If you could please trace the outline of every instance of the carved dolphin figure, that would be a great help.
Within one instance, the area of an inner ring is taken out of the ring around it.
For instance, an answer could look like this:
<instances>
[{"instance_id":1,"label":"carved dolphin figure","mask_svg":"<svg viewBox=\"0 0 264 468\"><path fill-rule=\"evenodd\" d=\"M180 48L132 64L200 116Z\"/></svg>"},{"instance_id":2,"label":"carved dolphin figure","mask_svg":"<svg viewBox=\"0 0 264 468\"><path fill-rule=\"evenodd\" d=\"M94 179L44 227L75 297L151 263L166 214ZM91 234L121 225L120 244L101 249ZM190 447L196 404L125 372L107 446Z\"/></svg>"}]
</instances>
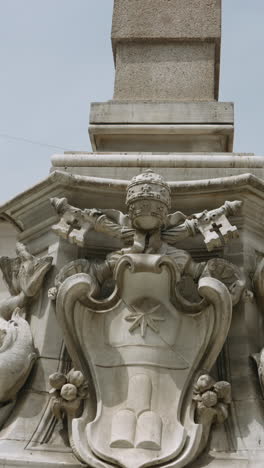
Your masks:
<instances>
[{"instance_id":1,"label":"carved dolphin figure","mask_svg":"<svg viewBox=\"0 0 264 468\"><path fill-rule=\"evenodd\" d=\"M28 322L21 316L22 310L17 308L12 315L11 320L7 321L1 318L0 321L0 402L5 403L14 399L15 399L17 393L24 384L31 370L37 356L35 352L31 331Z\"/></svg>"},{"instance_id":2,"label":"carved dolphin figure","mask_svg":"<svg viewBox=\"0 0 264 468\"><path fill-rule=\"evenodd\" d=\"M18 392L24 384L29 375L35 360L37 356L35 352L30 326L24 317L26 314L25 308L33 297L37 295L42 285L45 276L52 264L52 257L37 258L30 254L22 243L17 243L16 249L17 253L17 258L0 257L0 268L11 295L0 302L0 414L2 405L15 399Z\"/></svg>"}]
</instances>

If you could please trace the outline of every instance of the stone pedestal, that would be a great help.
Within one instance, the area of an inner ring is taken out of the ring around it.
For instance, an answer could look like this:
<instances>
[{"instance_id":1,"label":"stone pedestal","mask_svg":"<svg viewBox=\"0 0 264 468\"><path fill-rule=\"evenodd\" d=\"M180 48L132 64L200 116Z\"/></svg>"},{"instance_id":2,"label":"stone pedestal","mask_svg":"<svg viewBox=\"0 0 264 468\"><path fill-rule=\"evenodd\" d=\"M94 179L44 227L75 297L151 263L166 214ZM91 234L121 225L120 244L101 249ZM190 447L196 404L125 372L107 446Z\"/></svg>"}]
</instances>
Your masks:
<instances>
[{"instance_id":1,"label":"stone pedestal","mask_svg":"<svg viewBox=\"0 0 264 468\"><path fill-rule=\"evenodd\" d=\"M226 152L231 152L233 147L234 121L233 103L203 102L156 102L110 101L106 103L93 103L91 108L89 132L93 150L97 152L164 152L177 153Z\"/></svg>"},{"instance_id":2,"label":"stone pedestal","mask_svg":"<svg viewBox=\"0 0 264 468\"><path fill-rule=\"evenodd\" d=\"M63 240L58 241L50 229L57 219L48 199L54 196L66 196L73 205L82 208L113 208L125 211L124 203L126 186L131 173L126 181L123 167L123 180L89 176L55 171L44 181L2 206L0 214L8 215L10 220L23 228L17 239L26 244L32 253L40 255L47 253L54 257L54 267L45 283L43 291L33 308L30 321L35 343L39 356L30 378L19 396L15 409L0 432L0 466L19 466L46 467L63 466L75 468L82 465L75 457L62 436L61 428L52 420L48 380L49 373L66 370L71 365L62 345L62 334L57 322L53 305L47 298L48 289L54 284L55 278L61 267L78 257L103 259L111 251L120 248L118 241L109 239L102 233L90 234L89 248L79 249ZM228 338L215 371L219 379L230 381L233 388L233 396L230 418L225 426L216 426L212 434L212 439L201 459L190 465L195 468L209 466L213 468L243 466L251 468L260 467L263 459L263 452L258 443L264 439L263 402L259 387L256 371L249 359L250 355L259 351L263 343L263 334L261 326L261 315L255 300L248 304L241 303L234 308L232 322ZM260 209L264 194L263 173L258 173L261 178L245 174L250 169L244 168L244 174L199 181L183 181L175 182L177 170L172 168L165 173L171 177L172 212L179 209L187 214L217 207L229 200L238 198L244 202L243 213L231 219L239 228L240 238L224 249L208 254L200 237L183 241L177 247L188 251L196 261L206 261L215 256L223 257L244 269L248 279L254 273L258 252L262 250L262 241L264 229ZM247 429L254 423L258 429ZM75 163L81 165L80 156ZM218 175L225 173L220 167ZM103 171L107 172L107 162ZM140 172L137 166L135 173Z\"/></svg>"}]
</instances>

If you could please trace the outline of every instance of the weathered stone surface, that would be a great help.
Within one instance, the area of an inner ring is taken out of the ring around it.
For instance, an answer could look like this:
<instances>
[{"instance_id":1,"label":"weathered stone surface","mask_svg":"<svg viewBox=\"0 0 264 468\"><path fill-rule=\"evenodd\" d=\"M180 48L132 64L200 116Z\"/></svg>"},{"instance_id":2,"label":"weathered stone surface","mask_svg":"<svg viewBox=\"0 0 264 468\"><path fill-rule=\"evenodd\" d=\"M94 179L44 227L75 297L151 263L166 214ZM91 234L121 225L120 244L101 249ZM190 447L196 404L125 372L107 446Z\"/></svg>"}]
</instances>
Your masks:
<instances>
[{"instance_id":1,"label":"weathered stone surface","mask_svg":"<svg viewBox=\"0 0 264 468\"><path fill-rule=\"evenodd\" d=\"M100 392L100 401L91 394L89 399L84 402L84 414L77 416L81 403L76 386L65 382L67 376L56 374L50 377L55 391L52 406L54 415L60 419L63 413L67 414L71 445L82 461L95 468L103 458L105 468L113 463L128 468L140 468L148 464L161 464L165 467L185 466L206 447L213 422L223 423L228 418L228 406L231 402L230 385L224 381L215 383L209 376L202 376L205 369L210 370L226 338L231 321L232 306L231 287L239 281L234 275L236 268L226 262L223 267L230 272L222 275L223 265L219 259L213 262L195 262L187 251L178 249L178 242L202 234L208 252L238 236L236 226L231 226L227 218L241 210L241 202L227 202L220 208L187 216L179 211L169 214L171 203L171 190L164 178L150 170L138 175L129 182L126 192L127 215L116 210L81 209L68 204L67 199L52 198L50 202L62 219L52 228L56 234L81 247L89 246L90 233L94 231L119 240L122 248L111 253L101 262L77 259L64 267L55 286L57 293L53 292L59 322L64 332L65 341L75 368L84 372L89 365L92 378L89 386L95 385L95 396ZM182 296L178 288L181 278L187 276L197 282L200 297L197 302ZM114 281L114 289L102 301L101 290L106 280ZM98 416L93 420L86 416L88 409ZM193 396L189 388L190 382L195 386ZM192 410L194 400L196 408L195 416ZM211 384L203 386L204 378ZM83 429L88 436L82 438ZM240 301L240 294L233 302ZM184 415L180 421L181 410ZM72 402L64 402L69 398Z\"/></svg>"},{"instance_id":2,"label":"weathered stone surface","mask_svg":"<svg viewBox=\"0 0 264 468\"><path fill-rule=\"evenodd\" d=\"M7 256L14 256L15 252L16 239L19 232L6 220L0 218L0 229L1 235L0 252L0 256L6 255ZM9 295L8 288L0 274L0 301Z\"/></svg>"},{"instance_id":3,"label":"weathered stone surface","mask_svg":"<svg viewBox=\"0 0 264 468\"><path fill-rule=\"evenodd\" d=\"M116 68L114 101L106 104L107 119L99 122L102 112L97 117L93 108L89 130L93 151L131 152L135 151L152 152L231 152L233 148L233 120L224 105L218 110L215 101L218 97L221 26L221 0L171 1L163 0L145 1L141 0L123 1L116 0L113 19L112 37ZM207 124L217 125L211 128L192 128L192 125ZM228 119L228 126L222 126ZM186 128L176 126L186 124Z\"/></svg>"},{"instance_id":4,"label":"weathered stone surface","mask_svg":"<svg viewBox=\"0 0 264 468\"><path fill-rule=\"evenodd\" d=\"M218 152L220 153L232 151L233 145L233 136L234 130L233 125L207 125L197 124L175 125L171 124L127 125L118 124L116 125L109 125L90 125L89 132L92 145L94 151L109 152L119 152L123 151L130 152L156 152L185 153Z\"/></svg>"},{"instance_id":5,"label":"weathered stone surface","mask_svg":"<svg viewBox=\"0 0 264 468\"><path fill-rule=\"evenodd\" d=\"M150 102L126 101L122 102L118 101L109 101L104 103L96 102L91 103L90 118L90 124L128 124L132 125L139 124L195 124L225 124L234 125L234 103L226 102L162 102L154 101Z\"/></svg>"},{"instance_id":6,"label":"weathered stone surface","mask_svg":"<svg viewBox=\"0 0 264 468\"><path fill-rule=\"evenodd\" d=\"M53 428L49 413L47 387L44 382L50 372L58 371L61 339L56 323L53 306L47 302L47 288L52 287L55 276L64 265L77 257L77 251L63 240L58 246L49 230L57 220L49 201L50 196L67 197L72 205L83 208L90 207L124 209L124 196L128 178L133 173L138 174L145 164L151 165L156 164L171 181L172 204L175 211L180 208L188 215L194 210L213 209L223 204L226 199L233 200L237 197L244 200L243 214L235 222L243 232L241 238L233 241L230 249L225 248L225 258L232 259L237 265L244 265L247 272L254 263L254 249L261 250L264 222L261 212L264 193L263 181L245 174L249 170L263 172L263 158L245 155L188 155L171 155L166 155L164 160L158 155L96 155L74 154L61 156L61 168L74 163L81 166L79 170L87 169L88 177L57 172L52 173L47 179L9 202L1 208L1 213L8 213L15 223L19 221L24 231L18 235L35 250L52 254L56 265L52 280L47 282L41 302L37 304L31 322L35 342L43 357L28 384L27 394L20 400L7 425L0 435L0 465L7 462L11 466L21 460L20 466L31 461L31 466L38 466L39 461L50 466L55 459L58 465L64 461L67 466L78 466L73 456L62 450L70 450L59 442L55 451L51 441L46 444L40 442L47 437L47 428ZM216 379L229 381L233 386L232 423L231 435L237 441L238 448L236 453L227 453L230 449L226 439L230 434L218 428L211 444L212 453L199 461L195 462L194 467L215 466L231 466L241 462L255 468L261 459L258 440L263 440L261 392L255 386L257 374L253 380L248 357L251 353L260 351L262 342L255 334L251 339L254 346L250 345L243 316L245 310L252 330L259 330L258 313L254 304L239 303L236 308L227 343L227 354L223 368L230 369L230 376L222 375ZM103 234L90 231L88 244L83 252L89 257L102 256L120 247L115 239L107 238ZM200 236L181 242L181 248L189 250L200 262L206 257ZM198 165L201 175L218 174L220 179L174 182L180 179L179 170L185 171L184 166L188 168L190 175L195 178ZM223 174L238 170L245 173L237 177L220 178ZM245 443L248 455L244 458L238 450L243 450ZM114 180L109 179L112 170L118 177ZM93 168L98 173L96 178L91 177ZM60 434L58 427L54 433ZM44 358L51 355L52 360Z\"/></svg>"},{"instance_id":7,"label":"weathered stone surface","mask_svg":"<svg viewBox=\"0 0 264 468\"><path fill-rule=\"evenodd\" d=\"M119 100L158 100L197 101L214 100L215 96L215 44L207 42L190 43L186 42L180 43L168 41L155 43L138 41L138 42L121 43L117 45L116 68L116 73L114 99Z\"/></svg>"},{"instance_id":8,"label":"weathered stone surface","mask_svg":"<svg viewBox=\"0 0 264 468\"><path fill-rule=\"evenodd\" d=\"M123 39L127 39L134 40L138 38L165 39L165 38L186 40L186 38L193 39L220 39L221 31L221 0L115 0L114 9L112 33L113 44Z\"/></svg>"},{"instance_id":9,"label":"weathered stone surface","mask_svg":"<svg viewBox=\"0 0 264 468\"><path fill-rule=\"evenodd\" d=\"M263 310L264 157L247 154L232 154L233 108L230 103L216 104L220 40L220 0L116 0L113 30L113 43L117 66L116 91L119 100L92 106L90 131L94 147L107 153L71 153L53 156L52 173L43 181L0 207L0 216L18 228L18 238L39 258L48 255L53 257L55 266L44 283L42 292L33 300L29 325L39 357L31 375L16 401L0 407L0 426L7 420L0 432L0 467L78 468L83 460L91 467L104 468L121 466L135 468L143 465L200 468L262 468L264 457L264 405L258 377L263 389L264 345ZM11 255L15 237L13 228L6 229L6 223L0 225L0 254ZM167 185L156 177L161 190L157 192L140 173L147 168L155 169L171 183ZM236 200L244 201L242 211L235 213ZM125 197L129 179L137 175L128 188L126 216ZM61 221L48 201L52 196ZM171 197L171 215L165 216L169 205L169 192ZM251 290L256 265L258 274L254 276L255 297ZM64 348L62 328L69 352ZM49 394L49 374L53 391ZM68 373L73 365L79 370ZM214 425L228 418L226 424ZM197 457L207 444L205 453ZM217 355L217 361L208 375Z\"/></svg>"},{"instance_id":10,"label":"weathered stone surface","mask_svg":"<svg viewBox=\"0 0 264 468\"><path fill-rule=\"evenodd\" d=\"M5 411L5 405L15 400L19 391L26 381L32 368L37 356L35 350L31 330L29 324L25 319L26 313L26 308L32 299L39 293L45 276L50 269L52 262L52 258L48 257L40 259L33 257L26 249L23 244L17 243L16 250L17 258L0 257L0 268L11 295L0 302L0 419L2 411Z\"/></svg>"},{"instance_id":11,"label":"weathered stone surface","mask_svg":"<svg viewBox=\"0 0 264 468\"><path fill-rule=\"evenodd\" d=\"M111 179L116 180L120 179L127 180L136 175L145 168L156 168L165 178L175 181L179 181L186 180L190 181L211 179L239 175L243 177L244 174L249 172L260 178L264 178L264 160L262 156L254 156L253 154L223 153L195 154L185 154L181 153L177 154L157 153L152 154L138 153L127 154L127 153L70 153L62 155L54 155L52 158L53 170L64 171L65 173L86 176L99 177L107 175Z\"/></svg>"},{"instance_id":12,"label":"weathered stone surface","mask_svg":"<svg viewBox=\"0 0 264 468\"><path fill-rule=\"evenodd\" d=\"M120 152L124 151L131 152L139 151L150 152L219 152L232 151L233 145L234 122L233 107L232 103L204 102L145 102L131 102L112 101L104 103L92 103L89 131L93 151L116 151Z\"/></svg>"},{"instance_id":13,"label":"weathered stone surface","mask_svg":"<svg viewBox=\"0 0 264 468\"><path fill-rule=\"evenodd\" d=\"M148 100L212 100L217 99L218 93L220 47L221 25L221 0L193 0L170 0L116 0L113 19L112 38L116 64L115 99Z\"/></svg>"},{"instance_id":14,"label":"weathered stone surface","mask_svg":"<svg viewBox=\"0 0 264 468\"><path fill-rule=\"evenodd\" d=\"M231 152L233 147L234 117L234 111L232 103L205 102L131 102L112 101L104 103L93 103L91 109L89 132L93 151L114 151L175 152Z\"/></svg>"}]
</instances>

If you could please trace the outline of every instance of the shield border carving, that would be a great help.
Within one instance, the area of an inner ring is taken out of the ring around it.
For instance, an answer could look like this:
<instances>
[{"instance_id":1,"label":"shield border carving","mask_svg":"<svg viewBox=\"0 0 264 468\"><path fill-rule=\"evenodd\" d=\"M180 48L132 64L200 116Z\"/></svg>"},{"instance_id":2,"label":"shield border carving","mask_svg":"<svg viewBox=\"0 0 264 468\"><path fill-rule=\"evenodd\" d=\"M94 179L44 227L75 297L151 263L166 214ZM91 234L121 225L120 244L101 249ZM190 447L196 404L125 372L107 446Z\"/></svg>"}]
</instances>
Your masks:
<instances>
[{"instance_id":1,"label":"shield border carving","mask_svg":"<svg viewBox=\"0 0 264 468\"><path fill-rule=\"evenodd\" d=\"M204 300L202 309L197 312L196 304L188 312L180 311L183 315L197 319L207 313L207 329L208 333L202 354L192 368L185 387L186 389L179 402L179 415L184 403L187 409L185 414L190 424L196 429L189 433L188 441L174 458L166 459L155 458L150 462L138 464L129 462L125 464L117 458L113 459L105 456L106 461L102 461L102 454L95 455L95 451L89 444L86 434L86 426L99 419L102 409L101 392L95 367L86 343L80 330L84 325L84 319L87 308L97 314L106 314L117 306L122 296L126 271L133 275L138 273L161 274L164 269L169 272L170 281L169 290L171 304L176 306L178 299L176 291L177 284L180 279L180 274L174 261L166 256L146 254L130 254L122 256L115 268L115 276L116 286L112 295L107 299L100 301L95 298L98 292L98 285L95 279L88 274L80 273L66 279L60 287L58 293L56 311L59 323L63 330L66 345L75 367L80 369L93 383L91 397L85 404L83 415L79 418L68 421L70 441L75 454L84 462L95 468L109 468L114 463L125 468L141 468L158 464L168 468L177 468L185 466L198 456L200 452L204 447L203 435L204 431L203 425L196 425L194 419L194 406L191 399L193 383L201 370L209 372L212 367L224 344L229 330L232 314L232 303L230 294L225 285L218 280L211 277L205 277L199 280L198 290L200 295Z\"/></svg>"}]
</instances>

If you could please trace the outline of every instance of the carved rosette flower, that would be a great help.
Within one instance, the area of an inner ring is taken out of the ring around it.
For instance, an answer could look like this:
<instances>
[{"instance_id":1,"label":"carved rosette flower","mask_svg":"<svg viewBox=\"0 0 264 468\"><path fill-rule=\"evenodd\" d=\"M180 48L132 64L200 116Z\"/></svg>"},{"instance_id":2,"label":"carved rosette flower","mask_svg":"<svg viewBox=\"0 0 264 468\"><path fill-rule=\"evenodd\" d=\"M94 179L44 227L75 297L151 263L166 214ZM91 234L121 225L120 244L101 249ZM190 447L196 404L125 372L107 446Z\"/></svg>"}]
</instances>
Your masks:
<instances>
[{"instance_id":1,"label":"carved rosette flower","mask_svg":"<svg viewBox=\"0 0 264 468\"><path fill-rule=\"evenodd\" d=\"M67 375L58 372L49 376L49 382L51 386L50 394L52 395L51 408L53 415L58 419L62 419L65 415L68 417L75 417L79 410L80 410L82 401L89 397L88 383L85 380L82 372L72 369Z\"/></svg>"},{"instance_id":2,"label":"carved rosette flower","mask_svg":"<svg viewBox=\"0 0 264 468\"><path fill-rule=\"evenodd\" d=\"M199 377L195 386L194 385L193 399L196 403L196 407L195 418L197 423L205 425L209 428L214 423L222 423L228 418L228 407L231 402L231 386L228 382L224 381L215 382L213 378L208 374L204 374Z\"/></svg>"}]
</instances>

